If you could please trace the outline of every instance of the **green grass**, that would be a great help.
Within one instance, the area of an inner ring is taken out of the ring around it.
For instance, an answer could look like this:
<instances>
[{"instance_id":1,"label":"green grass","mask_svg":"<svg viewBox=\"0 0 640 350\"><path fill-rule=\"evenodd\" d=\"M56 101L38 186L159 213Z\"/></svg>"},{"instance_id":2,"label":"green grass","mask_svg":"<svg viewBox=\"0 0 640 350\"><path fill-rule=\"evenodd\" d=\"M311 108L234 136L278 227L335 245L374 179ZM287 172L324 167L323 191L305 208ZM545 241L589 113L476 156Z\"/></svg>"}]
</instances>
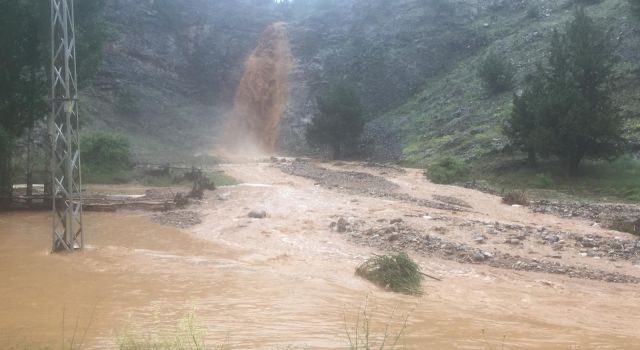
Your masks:
<instances>
[{"instance_id":1,"label":"green grass","mask_svg":"<svg viewBox=\"0 0 640 350\"><path fill-rule=\"evenodd\" d=\"M205 332L199 324L196 317L195 309L185 316L176 329L172 332L168 332L162 335L156 335L152 334L145 336L134 336L126 328L118 338L117 347L118 350L197 350L214 349L225 350L230 348L227 344L215 346L207 345L204 339Z\"/></svg>"},{"instance_id":2,"label":"green grass","mask_svg":"<svg viewBox=\"0 0 640 350\"><path fill-rule=\"evenodd\" d=\"M402 252L396 255L389 255L375 256L367 260L356 268L356 274L370 281L383 288L387 288L395 292L411 295L423 295L423 290L421 284L423 278L418 264L414 261L405 253Z\"/></svg>"},{"instance_id":3,"label":"green grass","mask_svg":"<svg viewBox=\"0 0 640 350\"><path fill-rule=\"evenodd\" d=\"M231 186L236 185L240 183L239 180L236 179L228 175L223 172L214 172L209 174L208 175L209 179L217 186Z\"/></svg>"},{"instance_id":4,"label":"green grass","mask_svg":"<svg viewBox=\"0 0 640 350\"><path fill-rule=\"evenodd\" d=\"M640 162L627 155L612 162L602 161L585 161L580 167L578 177L568 178L558 161L551 161L541 162L537 168L531 168L526 165L524 160L515 158L505 155L488 157L476 162L473 178L484 181L497 191L528 190L528 194L537 197L535 189L547 196L550 190L576 197L597 200L614 200L626 202L640 202Z\"/></svg>"},{"instance_id":5,"label":"green grass","mask_svg":"<svg viewBox=\"0 0 640 350\"><path fill-rule=\"evenodd\" d=\"M346 315L344 316L346 336L349 342L349 350L369 350L373 349L386 350L391 350L396 348L402 339L407 326L407 322L409 317L409 313L402 317L401 323L398 326L396 331L392 333L391 328L393 322L396 315L396 310L394 309L381 334L373 334L372 328L373 324L369 308L369 297L367 296L363 304L360 308L353 327L349 327Z\"/></svg>"}]
</instances>

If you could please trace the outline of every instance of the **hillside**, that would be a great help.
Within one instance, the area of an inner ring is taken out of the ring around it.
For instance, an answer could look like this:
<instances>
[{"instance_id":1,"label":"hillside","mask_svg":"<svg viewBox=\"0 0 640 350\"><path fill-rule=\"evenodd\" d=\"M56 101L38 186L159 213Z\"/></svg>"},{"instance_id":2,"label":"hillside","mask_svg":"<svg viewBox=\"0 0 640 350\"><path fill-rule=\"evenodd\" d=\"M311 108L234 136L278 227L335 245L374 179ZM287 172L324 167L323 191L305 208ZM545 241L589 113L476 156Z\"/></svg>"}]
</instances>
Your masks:
<instances>
[{"instance_id":1,"label":"hillside","mask_svg":"<svg viewBox=\"0 0 640 350\"><path fill-rule=\"evenodd\" d=\"M525 76L544 55L554 28L560 29L572 17L575 0L438 1L434 0L300 2L285 11L265 1L145 1L109 1L106 15L113 33L106 51L105 63L92 87L83 92L87 128L119 131L131 136L139 161L185 159L197 152L210 151L224 127L246 59L256 45L264 28L275 21L285 21L296 66L291 78L291 95L280 130L280 153L303 154L310 152L303 137L304 128L316 111L315 101L336 79L347 79L359 85L369 122L366 129L364 156L383 161L399 161L422 167L442 155L454 155L475 163L491 154L490 163L501 157L514 158L498 152L509 148L501 131L503 122L510 112L512 91L491 97L483 88L477 74L478 63L491 50L508 58L517 69L515 93L521 87ZM616 99L629 119L627 131L632 146L639 143L640 124L634 119L640 109L638 75L640 71L640 20L630 15L627 0L607 0L587 7L588 13L609 26L620 41Z\"/></svg>"},{"instance_id":2,"label":"hillside","mask_svg":"<svg viewBox=\"0 0 640 350\"><path fill-rule=\"evenodd\" d=\"M435 158L445 155L455 155L470 160L477 160L507 147L507 140L502 134L503 121L511 112L512 91L491 97L483 87L477 73L480 62L487 53L492 50L508 58L517 69L515 93L521 86L525 76L546 54L553 28L560 29L573 15L573 1L538 1L534 2L502 1L490 13L478 18L468 25L488 38L489 44L471 56L460 60L453 67L428 80L420 91L402 105L389 111L371 123L372 127L391 128L400 142L401 158L409 164L425 165ZM640 71L640 21L630 15L628 3L623 0L610 0L586 7L589 14L610 27L619 41L618 53L619 57L616 98L625 115L629 117L627 132L632 144L637 143L640 129L636 118L640 112L640 81L638 77ZM530 18L527 14L531 6L538 9L538 17Z\"/></svg>"}]
</instances>

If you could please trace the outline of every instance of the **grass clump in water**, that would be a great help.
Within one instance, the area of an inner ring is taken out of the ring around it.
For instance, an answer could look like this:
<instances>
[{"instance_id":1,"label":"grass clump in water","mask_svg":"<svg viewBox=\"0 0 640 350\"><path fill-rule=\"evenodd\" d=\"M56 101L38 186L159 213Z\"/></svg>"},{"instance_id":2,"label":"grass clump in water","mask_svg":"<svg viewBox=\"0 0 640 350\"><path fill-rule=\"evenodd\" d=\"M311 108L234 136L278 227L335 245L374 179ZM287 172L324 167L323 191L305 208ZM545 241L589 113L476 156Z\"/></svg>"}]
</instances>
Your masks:
<instances>
[{"instance_id":1,"label":"grass clump in water","mask_svg":"<svg viewBox=\"0 0 640 350\"><path fill-rule=\"evenodd\" d=\"M118 350L206 350L210 349L219 350L230 350L230 346L226 344L218 346L213 346L206 344L204 339L205 333L199 325L196 318L195 309L186 315L179 325L178 329L171 334L162 336L149 336L141 338L133 336L126 330L120 335L117 346Z\"/></svg>"},{"instance_id":2,"label":"grass clump in water","mask_svg":"<svg viewBox=\"0 0 640 350\"><path fill-rule=\"evenodd\" d=\"M357 315L354 326L350 327L347 321L347 317L346 312L344 318L346 335L349 342L349 350L369 350L373 349L386 350L396 349L404 336L409 316L409 313L403 316L400 323L394 320L397 309L394 309L388 321L382 329L374 326L371 313L369 309L369 297L367 296ZM398 330L392 331L392 327Z\"/></svg>"},{"instance_id":3,"label":"grass clump in water","mask_svg":"<svg viewBox=\"0 0 640 350\"><path fill-rule=\"evenodd\" d=\"M423 277L418 264L408 256L404 251L396 255L389 255L375 256L367 260L356 268L356 274L384 288L390 289L395 292L412 295L423 295L423 290L421 284Z\"/></svg>"}]
</instances>

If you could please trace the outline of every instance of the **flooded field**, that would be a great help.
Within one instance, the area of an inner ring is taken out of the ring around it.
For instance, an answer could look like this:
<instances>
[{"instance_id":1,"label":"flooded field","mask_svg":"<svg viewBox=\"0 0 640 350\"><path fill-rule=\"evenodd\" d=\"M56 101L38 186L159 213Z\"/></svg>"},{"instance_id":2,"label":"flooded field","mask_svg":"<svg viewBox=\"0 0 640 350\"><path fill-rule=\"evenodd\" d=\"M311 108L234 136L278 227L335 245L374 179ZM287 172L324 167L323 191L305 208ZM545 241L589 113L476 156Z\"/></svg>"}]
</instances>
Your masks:
<instances>
[{"instance_id":1,"label":"flooded field","mask_svg":"<svg viewBox=\"0 0 640 350\"><path fill-rule=\"evenodd\" d=\"M329 223L339 214L359 215L367 220L392 217L417 210L409 205L376 198L340 193L315 186L313 182L284 174L269 166L235 165L226 170L250 184L259 177L262 183L223 188L211 194L199 209L204 223L185 230L154 224L146 212L86 213L87 250L69 255L50 255L50 219L47 213L0 213L0 343L5 347L17 349L59 345L65 339L92 349L113 348L124 332L147 337L170 333L184 316L194 309L208 345L228 343L234 349L270 349L286 347L320 349L349 349L345 330L353 331L360 306L368 296L373 336L380 336L394 309L398 309L390 327L392 333L401 329L402 315L409 314L406 333L401 342L407 349L444 348L475 349L632 349L639 344L640 296L637 285L600 282L554 275L501 269L416 256L425 271L443 278L443 282L425 280L426 295L414 298L383 291L352 274L357 264L376 250L346 241L343 235L329 230ZM264 220L247 219L248 210L264 207L270 215Z\"/></svg>"}]
</instances>

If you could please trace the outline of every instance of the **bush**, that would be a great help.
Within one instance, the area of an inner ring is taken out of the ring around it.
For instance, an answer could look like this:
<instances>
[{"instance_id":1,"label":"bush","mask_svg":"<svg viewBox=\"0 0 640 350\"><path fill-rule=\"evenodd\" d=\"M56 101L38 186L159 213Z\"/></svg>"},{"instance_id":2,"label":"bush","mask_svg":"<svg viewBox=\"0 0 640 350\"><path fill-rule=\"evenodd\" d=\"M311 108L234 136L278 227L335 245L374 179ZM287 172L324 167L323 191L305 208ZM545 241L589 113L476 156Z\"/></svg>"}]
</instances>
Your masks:
<instances>
[{"instance_id":1,"label":"bush","mask_svg":"<svg viewBox=\"0 0 640 350\"><path fill-rule=\"evenodd\" d=\"M131 153L131 146L129 141L124 135L112 133L98 132L82 137L81 146L83 170L83 176L86 182L103 183L126 183L132 180L132 170L134 166Z\"/></svg>"},{"instance_id":2,"label":"bush","mask_svg":"<svg viewBox=\"0 0 640 350\"><path fill-rule=\"evenodd\" d=\"M526 14L526 18L531 19L536 19L540 17L540 10L537 6L533 5L531 5L527 10Z\"/></svg>"},{"instance_id":3,"label":"bush","mask_svg":"<svg viewBox=\"0 0 640 350\"><path fill-rule=\"evenodd\" d=\"M519 191L521 192L509 192L502 197L502 202L508 205L518 205L527 206L529 203L528 199L524 191Z\"/></svg>"},{"instance_id":4,"label":"bush","mask_svg":"<svg viewBox=\"0 0 640 350\"><path fill-rule=\"evenodd\" d=\"M515 68L505 59L494 52L490 52L481 63L478 72L480 78L489 92L493 94L510 90L513 85L513 80L515 73Z\"/></svg>"},{"instance_id":5,"label":"bush","mask_svg":"<svg viewBox=\"0 0 640 350\"><path fill-rule=\"evenodd\" d=\"M463 160L455 157L447 156L436 161L433 165L429 166L425 174L430 181L439 184L451 184L451 183L463 181L468 178L470 170Z\"/></svg>"},{"instance_id":6,"label":"bush","mask_svg":"<svg viewBox=\"0 0 640 350\"><path fill-rule=\"evenodd\" d=\"M421 286L421 282L423 278L418 265L415 261L413 261L406 253L402 252L394 256L385 255L372 257L357 267L356 274L384 288L388 288L395 292L413 295L421 295L423 291Z\"/></svg>"},{"instance_id":7,"label":"bush","mask_svg":"<svg viewBox=\"0 0 640 350\"><path fill-rule=\"evenodd\" d=\"M632 219L621 217L614 217L609 223L604 226L609 229L621 232L629 233L640 237L640 220L636 219Z\"/></svg>"},{"instance_id":8,"label":"bush","mask_svg":"<svg viewBox=\"0 0 640 350\"><path fill-rule=\"evenodd\" d=\"M84 164L95 169L111 171L118 170L129 170L133 168L134 164L131 153L131 146L129 141L126 136L119 134L103 132L98 132L86 136L82 138L81 146L83 161Z\"/></svg>"}]
</instances>

